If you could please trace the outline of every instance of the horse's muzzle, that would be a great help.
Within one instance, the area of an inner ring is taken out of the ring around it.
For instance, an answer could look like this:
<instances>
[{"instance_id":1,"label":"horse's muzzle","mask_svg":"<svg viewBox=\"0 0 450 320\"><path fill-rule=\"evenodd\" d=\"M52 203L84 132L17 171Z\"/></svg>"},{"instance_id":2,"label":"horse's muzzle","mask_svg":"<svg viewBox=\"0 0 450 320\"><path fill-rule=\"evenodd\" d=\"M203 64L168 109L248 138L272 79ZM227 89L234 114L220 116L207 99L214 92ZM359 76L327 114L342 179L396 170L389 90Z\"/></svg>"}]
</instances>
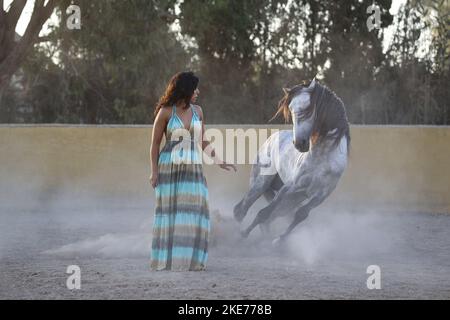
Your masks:
<instances>
[{"instance_id":1,"label":"horse's muzzle","mask_svg":"<svg viewBox=\"0 0 450 320\"><path fill-rule=\"evenodd\" d=\"M309 150L310 145L309 140L305 139L297 141L293 141L293 143L296 149L301 152L308 152Z\"/></svg>"}]
</instances>

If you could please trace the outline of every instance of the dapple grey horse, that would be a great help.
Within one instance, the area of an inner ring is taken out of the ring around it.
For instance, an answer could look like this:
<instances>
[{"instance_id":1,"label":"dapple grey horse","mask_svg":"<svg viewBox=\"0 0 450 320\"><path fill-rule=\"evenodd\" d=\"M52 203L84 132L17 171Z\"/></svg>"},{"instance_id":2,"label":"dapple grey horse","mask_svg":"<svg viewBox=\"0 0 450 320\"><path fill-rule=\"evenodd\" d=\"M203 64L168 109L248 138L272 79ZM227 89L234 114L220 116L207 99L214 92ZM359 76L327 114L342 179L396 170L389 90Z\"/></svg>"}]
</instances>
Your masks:
<instances>
[{"instance_id":1,"label":"dapple grey horse","mask_svg":"<svg viewBox=\"0 0 450 320\"><path fill-rule=\"evenodd\" d=\"M263 230L277 217L293 214L293 219L287 230L273 241L273 244L285 239L295 227L309 215L310 210L322 203L335 188L347 165L350 143L350 133L348 120L343 102L331 90L314 79L309 84L304 83L289 89L284 88L285 96L280 100L277 112L272 119L282 112L286 122L292 116L293 130L282 130L271 135L259 150L251 171L250 188L243 198L234 208L234 218L241 223L252 204L262 195L268 200L269 204L258 212L253 222L241 233L244 238L260 223Z\"/></svg>"}]
</instances>

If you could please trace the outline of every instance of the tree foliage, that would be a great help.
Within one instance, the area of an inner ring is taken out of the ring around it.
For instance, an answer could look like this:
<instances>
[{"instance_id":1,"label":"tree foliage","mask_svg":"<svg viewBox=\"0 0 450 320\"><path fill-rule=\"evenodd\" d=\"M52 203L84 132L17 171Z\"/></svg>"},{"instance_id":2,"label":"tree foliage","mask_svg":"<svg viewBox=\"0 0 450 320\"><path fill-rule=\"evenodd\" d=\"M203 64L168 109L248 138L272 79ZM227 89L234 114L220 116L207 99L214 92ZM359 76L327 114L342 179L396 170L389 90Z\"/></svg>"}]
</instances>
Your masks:
<instances>
[{"instance_id":1,"label":"tree foliage","mask_svg":"<svg viewBox=\"0 0 450 320\"><path fill-rule=\"evenodd\" d=\"M0 120L4 122L116 123L152 123L153 107L171 76L178 71L193 69L200 77L200 101L208 123L268 123L282 94L282 87L292 86L315 75L343 98L351 122L356 123L448 124L450 120L448 88L449 62L448 0L407 1L395 16L390 15L391 0L375 1L380 9L382 28L369 31L366 24L369 15L366 11L373 1L289 0L150 0L75 1L82 11L81 30L67 30L65 9L72 1L59 1L57 12L60 23L54 27L43 43L32 42L9 85L0 97ZM392 39L387 47L383 46L388 26L395 27ZM3 19L0 28L0 41L5 29ZM27 117L19 110L29 110Z\"/></svg>"}]
</instances>

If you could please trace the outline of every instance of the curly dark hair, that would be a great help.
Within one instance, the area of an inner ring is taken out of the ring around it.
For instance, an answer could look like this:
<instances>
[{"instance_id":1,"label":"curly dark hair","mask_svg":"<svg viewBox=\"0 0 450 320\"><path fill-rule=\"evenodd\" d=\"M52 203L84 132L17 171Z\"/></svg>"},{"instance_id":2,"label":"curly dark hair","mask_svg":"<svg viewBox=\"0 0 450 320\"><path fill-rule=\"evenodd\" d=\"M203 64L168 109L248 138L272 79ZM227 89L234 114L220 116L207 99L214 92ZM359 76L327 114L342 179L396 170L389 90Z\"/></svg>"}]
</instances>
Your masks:
<instances>
[{"instance_id":1,"label":"curly dark hair","mask_svg":"<svg viewBox=\"0 0 450 320\"><path fill-rule=\"evenodd\" d=\"M171 106L180 100L184 100L186 104L185 108L189 107L191 99L194 93L197 88L199 82L199 78L191 71L177 72L170 80L163 95L160 98L155 108L154 115L156 116L160 109L165 106Z\"/></svg>"}]
</instances>

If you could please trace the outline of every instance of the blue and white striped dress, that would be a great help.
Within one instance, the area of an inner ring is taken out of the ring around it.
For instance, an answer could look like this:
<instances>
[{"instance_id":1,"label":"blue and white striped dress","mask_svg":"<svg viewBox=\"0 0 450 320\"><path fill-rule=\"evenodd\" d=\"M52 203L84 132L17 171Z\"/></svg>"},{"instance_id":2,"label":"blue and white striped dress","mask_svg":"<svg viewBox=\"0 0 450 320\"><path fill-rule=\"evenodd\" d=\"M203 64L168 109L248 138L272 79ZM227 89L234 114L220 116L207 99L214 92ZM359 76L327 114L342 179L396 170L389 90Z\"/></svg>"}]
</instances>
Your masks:
<instances>
[{"instance_id":1,"label":"blue and white striped dress","mask_svg":"<svg viewBox=\"0 0 450 320\"><path fill-rule=\"evenodd\" d=\"M184 128L184 123L177 117L175 104L172 108L172 114L166 129L166 143L159 154L158 165L158 183L155 189L155 212L153 226L153 233L151 259L151 269L156 270L175 270L179 271L194 270L205 270L208 253L208 246L210 227L208 200L208 190L206 180L203 173L201 148L200 147L202 122L198 116L194 107L190 105L193 114L189 129ZM179 136L184 136L180 141Z\"/></svg>"}]
</instances>

